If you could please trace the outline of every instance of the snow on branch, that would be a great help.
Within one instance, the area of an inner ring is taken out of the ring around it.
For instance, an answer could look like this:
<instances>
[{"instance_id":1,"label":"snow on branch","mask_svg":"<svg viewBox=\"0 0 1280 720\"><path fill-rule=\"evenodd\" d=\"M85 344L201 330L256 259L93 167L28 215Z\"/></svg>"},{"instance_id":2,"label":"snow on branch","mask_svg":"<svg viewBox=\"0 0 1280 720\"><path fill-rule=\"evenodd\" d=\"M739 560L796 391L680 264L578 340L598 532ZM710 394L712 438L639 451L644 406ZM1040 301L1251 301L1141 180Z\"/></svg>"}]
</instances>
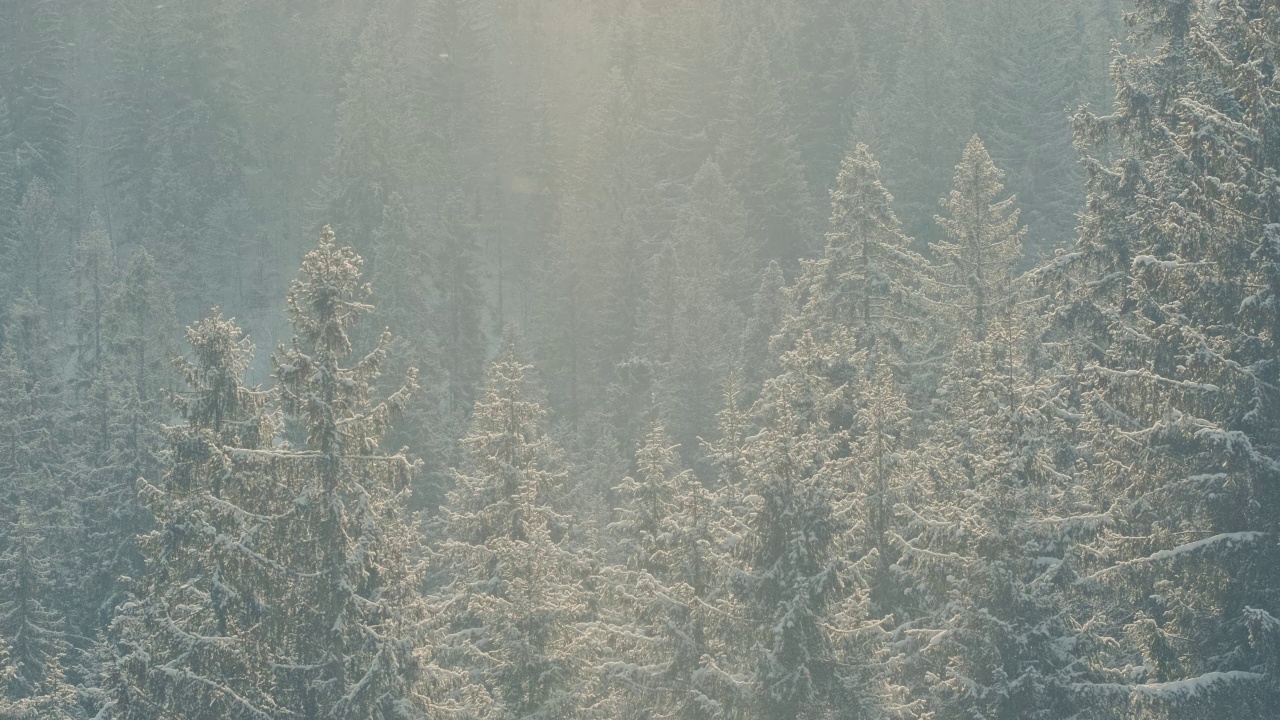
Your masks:
<instances>
[{"instance_id":1,"label":"snow on branch","mask_svg":"<svg viewBox=\"0 0 1280 720\"><path fill-rule=\"evenodd\" d=\"M1196 677L1167 682L1130 685L1119 683L1076 683L1072 685L1073 690L1115 696L1127 696L1135 698L1171 703L1181 702L1198 698L1222 686L1243 682L1260 682L1266 677L1260 673L1239 670L1222 672L1218 671L1206 673Z\"/></svg>"},{"instance_id":2,"label":"snow on branch","mask_svg":"<svg viewBox=\"0 0 1280 720\"><path fill-rule=\"evenodd\" d=\"M1115 570L1136 565L1167 561L1189 555L1203 552L1209 549L1224 546L1229 549L1237 546L1255 542L1265 537L1266 533L1254 531L1241 531L1243 532L1223 533L1157 552L1145 557L1123 562L1099 571L1089 577L1097 579Z\"/></svg>"}]
</instances>

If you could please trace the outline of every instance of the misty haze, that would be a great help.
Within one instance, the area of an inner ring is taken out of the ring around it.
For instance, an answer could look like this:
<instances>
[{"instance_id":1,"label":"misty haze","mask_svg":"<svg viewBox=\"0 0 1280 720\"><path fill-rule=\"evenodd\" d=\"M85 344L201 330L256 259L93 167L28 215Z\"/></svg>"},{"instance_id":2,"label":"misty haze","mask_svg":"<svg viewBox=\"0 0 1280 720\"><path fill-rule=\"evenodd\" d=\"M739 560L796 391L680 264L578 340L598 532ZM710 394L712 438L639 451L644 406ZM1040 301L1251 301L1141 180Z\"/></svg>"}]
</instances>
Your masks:
<instances>
[{"instance_id":1,"label":"misty haze","mask_svg":"<svg viewBox=\"0 0 1280 720\"><path fill-rule=\"evenodd\" d=\"M0 720L1261 720L1280 717L1280 0L0 0Z\"/></svg>"}]
</instances>

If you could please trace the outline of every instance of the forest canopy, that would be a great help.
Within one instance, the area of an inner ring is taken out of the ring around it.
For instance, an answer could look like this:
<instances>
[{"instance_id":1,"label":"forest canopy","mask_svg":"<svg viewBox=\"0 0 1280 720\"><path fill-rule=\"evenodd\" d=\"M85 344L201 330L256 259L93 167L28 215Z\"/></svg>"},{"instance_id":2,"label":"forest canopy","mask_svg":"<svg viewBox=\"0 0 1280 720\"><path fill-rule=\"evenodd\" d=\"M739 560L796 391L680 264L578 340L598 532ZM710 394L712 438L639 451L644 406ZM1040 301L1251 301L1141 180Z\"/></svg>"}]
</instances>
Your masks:
<instances>
[{"instance_id":1,"label":"forest canopy","mask_svg":"<svg viewBox=\"0 0 1280 720\"><path fill-rule=\"evenodd\" d=\"M1280 692L1280 0L25 0L0 4L0 720L1208 720L1272 717Z\"/></svg>"}]
</instances>

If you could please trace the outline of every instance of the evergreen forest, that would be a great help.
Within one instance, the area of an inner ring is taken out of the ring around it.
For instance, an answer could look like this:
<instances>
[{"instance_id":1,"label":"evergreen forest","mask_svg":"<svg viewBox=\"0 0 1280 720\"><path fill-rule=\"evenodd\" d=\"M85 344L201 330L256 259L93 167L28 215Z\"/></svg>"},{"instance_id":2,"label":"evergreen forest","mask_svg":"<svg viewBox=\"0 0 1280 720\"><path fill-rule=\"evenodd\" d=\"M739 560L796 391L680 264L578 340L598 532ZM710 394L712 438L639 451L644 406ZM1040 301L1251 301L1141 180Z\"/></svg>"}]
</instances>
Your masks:
<instances>
[{"instance_id":1,"label":"evergreen forest","mask_svg":"<svg viewBox=\"0 0 1280 720\"><path fill-rule=\"evenodd\" d=\"M1280 0L0 0L0 720L1262 720L1280 717Z\"/></svg>"}]
</instances>

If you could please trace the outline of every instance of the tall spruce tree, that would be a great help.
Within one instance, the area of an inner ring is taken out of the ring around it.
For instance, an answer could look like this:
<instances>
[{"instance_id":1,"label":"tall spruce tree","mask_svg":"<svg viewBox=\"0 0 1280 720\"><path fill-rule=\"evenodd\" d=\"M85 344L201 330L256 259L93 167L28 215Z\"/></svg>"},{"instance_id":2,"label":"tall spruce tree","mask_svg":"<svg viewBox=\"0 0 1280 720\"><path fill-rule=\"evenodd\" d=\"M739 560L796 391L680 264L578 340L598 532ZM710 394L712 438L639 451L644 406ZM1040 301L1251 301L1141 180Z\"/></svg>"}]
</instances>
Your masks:
<instances>
[{"instance_id":1,"label":"tall spruce tree","mask_svg":"<svg viewBox=\"0 0 1280 720\"><path fill-rule=\"evenodd\" d=\"M861 144L843 161L835 189L831 191L831 220L823 258L807 263L796 288L797 300L802 306L797 325L825 339L842 327L853 330L862 348L883 344L886 352L902 354L913 339L912 325L919 322L918 306L913 297L918 291L926 261L910 249L910 243L892 207L893 198L880 182L880 167L866 146ZM918 337L923 329L916 327L913 332Z\"/></svg>"},{"instance_id":2,"label":"tall spruce tree","mask_svg":"<svg viewBox=\"0 0 1280 720\"><path fill-rule=\"evenodd\" d=\"M938 387L936 418L919 447L919 485L913 498L902 498L895 511L905 519L893 532L898 586L910 593L911 610L891 632L892 647L909 649L891 660L890 682L905 689L920 711L940 717L1062 717L1083 709L1070 689L1074 683L1094 679L1088 671L1087 645L1068 599L1079 561L1078 542L1091 539L1107 520L1070 502L1077 479L1072 454L1062 452L1064 397L1052 374L1044 373L1034 354L1035 338L1031 319L1005 313L991 321L984 341L962 333Z\"/></svg>"},{"instance_id":3,"label":"tall spruce tree","mask_svg":"<svg viewBox=\"0 0 1280 720\"><path fill-rule=\"evenodd\" d=\"M623 688L621 709L657 717L700 719L732 717L746 708L731 642L736 625L733 601L728 591L728 558L721 540L730 510L688 471L676 472L678 455L660 424L654 424L637 455L638 475L626 478L614 491L621 502L609 529L617 539L623 565L602 570L602 582L608 602L605 625L610 645L618 648L617 658L604 661L603 669L609 679Z\"/></svg>"},{"instance_id":4,"label":"tall spruce tree","mask_svg":"<svg viewBox=\"0 0 1280 720\"><path fill-rule=\"evenodd\" d=\"M64 665L71 650L63 620L52 607L57 584L45 548L45 540L31 508L25 505L19 506L16 526L6 539L8 544L0 560L0 580L8 590L0 604L0 638L8 651L7 663L0 661L11 670L0 682L0 695L12 705L14 718L75 718L77 709L75 689L67 682Z\"/></svg>"},{"instance_id":5,"label":"tall spruce tree","mask_svg":"<svg viewBox=\"0 0 1280 720\"><path fill-rule=\"evenodd\" d=\"M739 545L742 571L737 590L750 624L750 663L755 674L757 713L770 720L794 720L824 707L832 692L835 673L833 649L826 616L843 587L839 559L833 551L841 528L834 512L842 471L838 456L839 440L828 419L839 399L823 373L833 351L805 336L781 360L782 374L768 381L752 412L761 429L744 446L748 508Z\"/></svg>"},{"instance_id":6,"label":"tall spruce tree","mask_svg":"<svg viewBox=\"0 0 1280 720\"><path fill-rule=\"evenodd\" d=\"M374 400L372 384L386 359L392 334L385 330L373 348L347 367L342 362L354 352L348 333L371 308L367 301L372 289L360 282L362 259L349 247L338 247L333 231L326 225L315 248L304 257L301 274L287 296L289 319L295 333L291 346L281 348L271 357L283 410L306 436L301 448L266 458L296 495L293 514L278 532L274 558L294 579L279 586L277 601L284 611L273 616L273 632L285 638L275 650L279 702L306 717L389 719L408 712L421 712L428 703L419 680L413 638L422 607L414 591L421 569L413 548L413 536L404 511L404 501L415 467L402 453L384 454L378 444L417 386L412 367L400 388L383 400Z\"/></svg>"},{"instance_id":7,"label":"tall spruce tree","mask_svg":"<svg viewBox=\"0 0 1280 720\"><path fill-rule=\"evenodd\" d=\"M1106 116L1083 110L1075 115L1076 141L1085 151L1087 206L1077 251L1044 271L1063 290L1055 314L1090 380L1082 395L1094 481L1110 499L1116 526L1098 544L1089 584L1109 602L1111 631L1120 641L1108 663L1120 680L1089 686L1101 703L1135 707L1155 717L1207 717L1216 712L1263 713L1275 696L1275 572L1276 476L1273 365L1269 359L1274 344L1271 258L1275 159L1267 116L1275 99L1259 85L1269 73L1275 17L1256 2L1224 2L1213 13L1188 0L1142 0L1130 17L1135 52L1118 54L1113 66L1117 109Z\"/></svg>"},{"instance_id":8,"label":"tall spruce tree","mask_svg":"<svg viewBox=\"0 0 1280 720\"><path fill-rule=\"evenodd\" d=\"M147 566L115 624L120 644L128 649L118 661L108 708L119 718L185 717L268 718L289 710L277 701L272 676L272 640L264 634L264 616L279 612L270 596L283 570L261 544L273 532L279 490L260 466L243 460L244 453L272 450L281 420L269 407L270 393L241 384L253 349L234 322L215 311L185 332L193 355L175 363L188 389L168 394L183 423L165 429L167 442L166 471L160 483L139 479L139 491L157 526L140 539Z\"/></svg>"},{"instance_id":9,"label":"tall spruce tree","mask_svg":"<svg viewBox=\"0 0 1280 720\"><path fill-rule=\"evenodd\" d=\"M508 338L497 360L490 367L485 386L473 412L471 430L462 440L467 460L454 476L455 485L442 508L443 542L438 551L443 563L443 585L433 600L442 637L442 664L472 677L494 717L526 718L573 717L590 704L576 623L587 618L589 598L582 584L583 562L566 543L567 519L555 509L566 478L561 452L543 431L544 415L528 376L530 366L522 360L513 339Z\"/></svg>"},{"instance_id":10,"label":"tall spruce tree","mask_svg":"<svg viewBox=\"0 0 1280 720\"><path fill-rule=\"evenodd\" d=\"M938 259L932 285L945 313L959 326L964 326L975 340L983 340L989 322L1011 299L1015 266L1021 255L1021 242L1027 230L1019 224L1019 214L1013 197L1001 199L1004 173L995 166L980 139L975 134L966 145L960 164L956 166L953 191L942 203L948 215L936 217L946 236L931 246Z\"/></svg>"}]
</instances>

